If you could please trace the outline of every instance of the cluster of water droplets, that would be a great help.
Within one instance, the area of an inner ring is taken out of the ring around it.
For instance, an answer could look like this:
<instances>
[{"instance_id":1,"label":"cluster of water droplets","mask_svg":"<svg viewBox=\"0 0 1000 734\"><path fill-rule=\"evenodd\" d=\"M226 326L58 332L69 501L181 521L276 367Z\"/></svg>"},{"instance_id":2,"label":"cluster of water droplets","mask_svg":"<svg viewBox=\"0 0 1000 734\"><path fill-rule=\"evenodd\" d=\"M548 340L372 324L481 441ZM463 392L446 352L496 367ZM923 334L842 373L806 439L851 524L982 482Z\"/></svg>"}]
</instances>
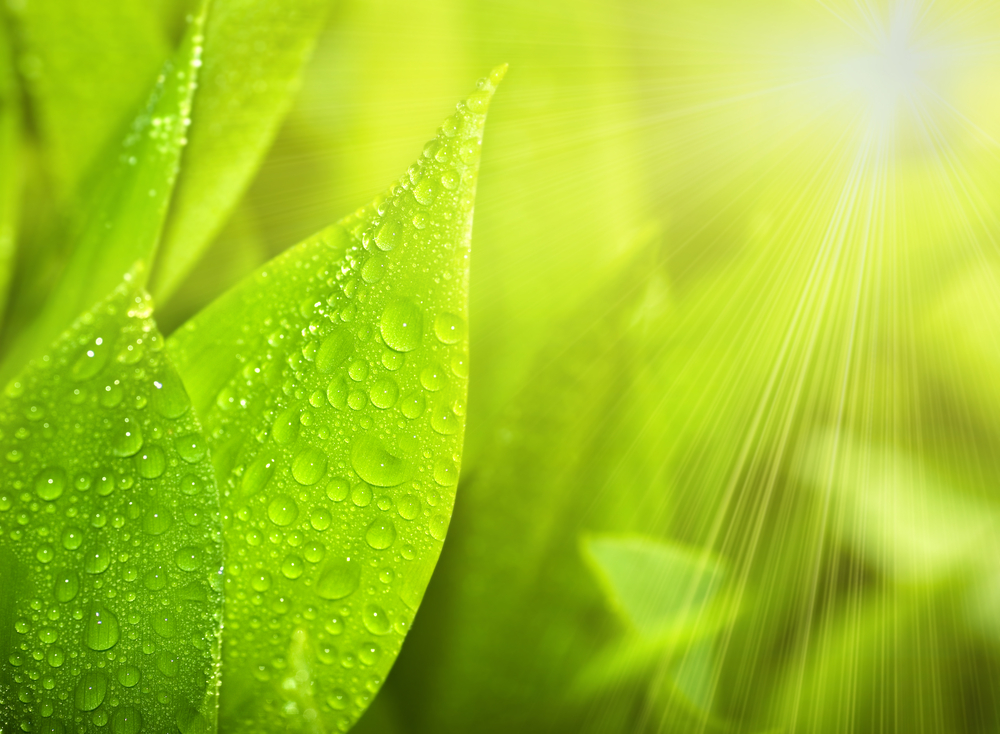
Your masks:
<instances>
[{"instance_id":1,"label":"cluster of water droplets","mask_svg":"<svg viewBox=\"0 0 1000 734\"><path fill-rule=\"evenodd\" d=\"M208 730L209 720L199 711L217 673L221 599L221 540L217 493L204 441L179 378L165 362L162 339L149 319L149 305L144 296L124 287L83 319L42 358L9 385L0 405L0 554L5 565L3 610L12 620L13 631L0 660L0 696L13 704L0 713L0 727L5 731L55 732L107 731L118 734L180 730L186 734Z\"/></svg>"},{"instance_id":2,"label":"cluster of water droplets","mask_svg":"<svg viewBox=\"0 0 1000 734\"><path fill-rule=\"evenodd\" d=\"M225 664L221 703L222 724L247 731L276 726L307 730L319 719L330 729L349 729L379 689L410 625L444 541L458 478L468 378L467 324L469 236L483 122L489 99L503 71L498 70L450 117L416 163L383 197L269 265L238 295L241 320L239 369L218 393L204 420L217 451L227 550ZM210 335L224 315L207 310L176 337L179 351L198 340L200 319Z\"/></svg>"}]
</instances>

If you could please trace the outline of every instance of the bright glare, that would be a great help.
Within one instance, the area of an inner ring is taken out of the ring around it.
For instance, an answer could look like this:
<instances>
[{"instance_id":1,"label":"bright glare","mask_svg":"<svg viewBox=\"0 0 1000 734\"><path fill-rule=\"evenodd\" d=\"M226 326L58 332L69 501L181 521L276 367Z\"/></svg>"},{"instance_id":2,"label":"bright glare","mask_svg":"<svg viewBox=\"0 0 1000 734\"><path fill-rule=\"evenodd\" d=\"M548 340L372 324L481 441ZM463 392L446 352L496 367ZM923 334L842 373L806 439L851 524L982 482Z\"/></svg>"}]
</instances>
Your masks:
<instances>
[{"instance_id":1,"label":"bright glare","mask_svg":"<svg viewBox=\"0 0 1000 734\"><path fill-rule=\"evenodd\" d=\"M912 105L924 84L921 74L933 64L933 54L915 48L913 7L900 3L887 29L879 29L873 52L849 59L843 63L840 72L841 79L850 87L862 93L867 100L873 121L879 123L890 123L902 106Z\"/></svg>"}]
</instances>

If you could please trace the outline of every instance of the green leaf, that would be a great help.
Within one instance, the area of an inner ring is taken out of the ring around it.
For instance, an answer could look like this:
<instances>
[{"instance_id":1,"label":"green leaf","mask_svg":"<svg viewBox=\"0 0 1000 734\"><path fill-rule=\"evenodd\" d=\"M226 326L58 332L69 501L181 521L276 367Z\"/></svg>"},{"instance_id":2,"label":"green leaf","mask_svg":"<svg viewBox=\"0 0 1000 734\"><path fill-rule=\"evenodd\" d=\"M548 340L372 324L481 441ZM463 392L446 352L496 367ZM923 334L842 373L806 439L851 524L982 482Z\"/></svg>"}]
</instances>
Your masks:
<instances>
[{"instance_id":1,"label":"green leaf","mask_svg":"<svg viewBox=\"0 0 1000 734\"><path fill-rule=\"evenodd\" d=\"M192 18L184 40L174 59L164 66L144 109L135 119L121 145L108 160L108 167L75 213L72 253L54 292L37 318L16 340L0 374L6 379L60 334L77 315L109 293L137 261L150 262L158 244L177 173L186 133L201 54L201 37L208 0L204 0L198 14Z\"/></svg>"},{"instance_id":2,"label":"green leaf","mask_svg":"<svg viewBox=\"0 0 1000 734\"><path fill-rule=\"evenodd\" d=\"M57 732L110 724L109 731L209 731L215 719L222 603L222 545L217 491L204 440L180 379L164 357L164 341L150 318L150 301L133 282L127 281L107 299L79 319L43 356L9 384L0 406L0 559L4 568L0 639L0 729Z\"/></svg>"},{"instance_id":3,"label":"green leaf","mask_svg":"<svg viewBox=\"0 0 1000 734\"><path fill-rule=\"evenodd\" d=\"M582 543L583 552L610 605L634 628L643 636L654 638L699 616L714 600L723 582L724 572L720 562L708 554L654 539L636 536L596 535L584 539Z\"/></svg>"},{"instance_id":4,"label":"green leaf","mask_svg":"<svg viewBox=\"0 0 1000 734\"><path fill-rule=\"evenodd\" d=\"M498 68L441 128L421 157L383 197L282 255L198 315L171 338L169 347L207 429L223 491L224 531L228 548L225 658L227 667L220 702L222 727L235 731L344 729L359 718L391 668L431 576L448 527L462 450L468 358L466 334L470 229L485 111L504 69Z\"/></svg>"},{"instance_id":5,"label":"green leaf","mask_svg":"<svg viewBox=\"0 0 1000 734\"><path fill-rule=\"evenodd\" d=\"M623 391L621 385L640 384L651 351L660 349L663 320L669 313L658 238L646 236L627 260L605 275L606 281L587 295L585 306L549 330L547 346L493 434L482 463L460 490L452 532L420 620L393 676L393 694L405 698L405 709L418 730L512 731L524 725L547 731L576 730L581 714L564 707L574 675L620 633L578 552L580 532L652 532L643 523L657 518L640 501L652 486L658 511L664 491L641 452L648 409L659 401L639 390ZM427 670L426 659L436 660Z\"/></svg>"},{"instance_id":6,"label":"green leaf","mask_svg":"<svg viewBox=\"0 0 1000 734\"><path fill-rule=\"evenodd\" d=\"M22 113L20 101L20 91L12 66L13 59L6 26L0 17L0 319L6 310L7 295L14 266L18 212L20 201L21 179L21 163Z\"/></svg>"},{"instance_id":7,"label":"green leaf","mask_svg":"<svg viewBox=\"0 0 1000 734\"><path fill-rule=\"evenodd\" d=\"M204 64L193 106L193 124L189 134L190 143L165 234L161 260L153 279L153 292L161 301L170 297L222 227L256 171L292 101L303 66L310 55L331 3L327 0L214 0L206 28Z\"/></svg>"},{"instance_id":8,"label":"green leaf","mask_svg":"<svg viewBox=\"0 0 1000 734\"><path fill-rule=\"evenodd\" d=\"M33 116L46 149L51 175L61 198L75 191L91 168L122 133L170 53L171 43L164 30L154 3L129 0L13 0L5 4L12 20L20 70L31 99Z\"/></svg>"}]
</instances>

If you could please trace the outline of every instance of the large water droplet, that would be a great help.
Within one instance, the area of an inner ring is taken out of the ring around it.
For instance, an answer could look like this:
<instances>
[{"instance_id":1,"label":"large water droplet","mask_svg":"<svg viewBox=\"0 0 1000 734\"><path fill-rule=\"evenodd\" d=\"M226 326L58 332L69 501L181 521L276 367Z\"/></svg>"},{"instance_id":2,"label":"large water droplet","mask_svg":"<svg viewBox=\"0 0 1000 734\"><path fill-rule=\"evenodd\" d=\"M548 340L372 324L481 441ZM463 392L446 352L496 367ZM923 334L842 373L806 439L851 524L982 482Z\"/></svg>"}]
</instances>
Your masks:
<instances>
[{"instance_id":1,"label":"large water droplet","mask_svg":"<svg viewBox=\"0 0 1000 734\"><path fill-rule=\"evenodd\" d=\"M372 634L381 635L387 634L391 628L391 624L385 610L374 604L369 604L365 608L362 618L364 625Z\"/></svg>"},{"instance_id":2,"label":"large water droplet","mask_svg":"<svg viewBox=\"0 0 1000 734\"><path fill-rule=\"evenodd\" d=\"M302 575L304 568L304 562L299 556L292 554L285 557L281 567L282 574L287 578L293 580L297 579Z\"/></svg>"},{"instance_id":3,"label":"large water droplet","mask_svg":"<svg viewBox=\"0 0 1000 734\"><path fill-rule=\"evenodd\" d=\"M298 434L300 426L299 410L293 407L286 409L277 415L272 426L272 435L276 443L286 445L294 441Z\"/></svg>"},{"instance_id":4,"label":"large water droplet","mask_svg":"<svg viewBox=\"0 0 1000 734\"><path fill-rule=\"evenodd\" d=\"M192 546L188 546L175 551L174 558L176 564L181 570L189 572L197 570L202 565L202 553L200 549Z\"/></svg>"},{"instance_id":5,"label":"large water droplet","mask_svg":"<svg viewBox=\"0 0 1000 734\"><path fill-rule=\"evenodd\" d=\"M420 417L424 413L426 406L426 401L424 395L421 391L414 391L407 395L402 399L400 409L405 417L412 420Z\"/></svg>"},{"instance_id":6,"label":"large water droplet","mask_svg":"<svg viewBox=\"0 0 1000 734\"><path fill-rule=\"evenodd\" d=\"M354 335L346 328L340 327L326 337L317 351L315 358L315 366L320 373L329 373L338 366L354 352Z\"/></svg>"},{"instance_id":7,"label":"large water droplet","mask_svg":"<svg viewBox=\"0 0 1000 734\"><path fill-rule=\"evenodd\" d=\"M84 560L84 570L90 574L99 574L104 572L109 567L111 560L111 552L104 544L100 544L90 549L87 553Z\"/></svg>"},{"instance_id":8,"label":"large water droplet","mask_svg":"<svg viewBox=\"0 0 1000 734\"><path fill-rule=\"evenodd\" d=\"M136 467L141 477L148 479L154 479L160 477L165 472L166 464L166 458L162 449L157 446L151 446L144 451L136 455L135 459Z\"/></svg>"},{"instance_id":9,"label":"large water droplet","mask_svg":"<svg viewBox=\"0 0 1000 734\"><path fill-rule=\"evenodd\" d=\"M120 634L119 622L117 616L103 604L96 602L91 607L88 613L84 633L84 642L91 650L102 651L110 649L118 642Z\"/></svg>"},{"instance_id":10,"label":"large water droplet","mask_svg":"<svg viewBox=\"0 0 1000 734\"><path fill-rule=\"evenodd\" d=\"M123 422L114 429L111 439L111 451L113 455L121 457L130 457L139 451L143 444L142 432L137 421L126 417Z\"/></svg>"},{"instance_id":11,"label":"large water droplet","mask_svg":"<svg viewBox=\"0 0 1000 734\"><path fill-rule=\"evenodd\" d=\"M246 496L250 496L254 495L264 488L273 475L277 460L266 455L262 455L258 457L249 465L244 474L241 483L241 487L242 493Z\"/></svg>"},{"instance_id":12,"label":"large water droplet","mask_svg":"<svg viewBox=\"0 0 1000 734\"><path fill-rule=\"evenodd\" d=\"M314 484L320 480L326 472L328 459L325 453L314 447L306 447L294 458L292 466L292 475L298 483L309 486Z\"/></svg>"},{"instance_id":13,"label":"large water droplet","mask_svg":"<svg viewBox=\"0 0 1000 734\"><path fill-rule=\"evenodd\" d=\"M80 585L79 576L75 570L64 569L57 573L54 588L54 595L57 601L65 603L75 598L79 591Z\"/></svg>"},{"instance_id":14,"label":"large water droplet","mask_svg":"<svg viewBox=\"0 0 1000 734\"><path fill-rule=\"evenodd\" d=\"M396 486L405 481L409 477L411 469L409 463L390 454L378 439L369 435L360 435L354 441L351 452L351 463L353 468L364 481L375 486L386 487Z\"/></svg>"},{"instance_id":15,"label":"large water droplet","mask_svg":"<svg viewBox=\"0 0 1000 734\"><path fill-rule=\"evenodd\" d=\"M203 438L197 433L192 433L184 436L180 436L175 439L174 444L178 453L185 462L190 463L196 463L204 458L206 451L206 444Z\"/></svg>"},{"instance_id":16,"label":"large water droplet","mask_svg":"<svg viewBox=\"0 0 1000 734\"><path fill-rule=\"evenodd\" d=\"M141 678L141 672L139 668L133 665L127 664L123 664L119 669L117 675L118 682L124 687L129 688L133 687L138 684Z\"/></svg>"},{"instance_id":17,"label":"large water droplet","mask_svg":"<svg viewBox=\"0 0 1000 734\"><path fill-rule=\"evenodd\" d=\"M404 299L399 299L391 303L384 309L380 319L380 328L383 339L387 346L399 352L408 352L417 348L421 343L423 331L422 313L419 307L411 301Z\"/></svg>"},{"instance_id":18,"label":"large water droplet","mask_svg":"<svg viewBox=\"0 0 1000 734\"><path fill-rule=\"evenodd\" d=\"M56 467L48 467L40 472L36 477L34 485L36 492L41 499L48 501L52 501L60 497L63 493L66 483L66 473L62 468Z\"/></svg>"},{"instance_id":19,"label":"large water droplet","mask_svg":"<svg viewBox=\"0 0 1000 734\"><path fill-rule=\"evenodd\" d=\"M395 248L402 240L403 230L402 224L398 220L389 215L379 229L375 236L375 243L382 251L389 251Z\"/></svg>"},{"instance_id":20,"label":"large water droplet","mask_svg":"<svg viewBox=\"0 0 1000 734\"><path fill-rule=\"evenodd\" d=\"M436 336L442 343L449 344L455 344L465 338L466 330L465 322L461 317L451 313L444 312L437 315L434 326Z\"/></svg>"},{"instance_id":21,"label":"large water droplet","mask_svg":"<svg viewBox=\"0 0 1000 734\"><path fill-rule=\"evenodd\" d=\"M95 342L85 347L71 369L72 380L79 381L87 380L97 375L103 368L107 362L109 353L108 346L102 339L98 338Z\"/></svg>"},{"instance_id":22,"label":"large water droplet","mask_svg":"<svg viewBox=\"0 0 1000 734\"><path fill-rule=\"evenodd\" d=\"M97 670L83 674L77 685L74 694L74 702L77 708L83 711L92 711L102 704L107 693L108 683L106 676Z\"/></svg>"},{"instance_id":23,"label":"large water droplet","mask_svg":"<svg viewBox=\"0 0 1000 734\"><path fill-rule=\"evenodd\" d=\"M298 516L299 511L298 506L293 498L287 495L276 495L268 505L267 513L269 518L275 525L282 526L289 526Z\"/></svg>"},{"instance_id":24,"label":"large water droplet","mask_svg":"<svg viewBox=\"0 0 1000 734\"><path fill-rule=\"evenodd\" d=\"M189 399L179 377L172 375L153 382L152 401L155 410L164 417L170 419L175 419L186 413L190 405Z\"/></svg>"},{"instance_id":25,"label":"large water droplet","mask_svg":"<svg viewBox=\"0 0 1000 734\"><path fill-rule=\"evenodd\" d=\"M359 588L361 569L360 563L355 559L342 557L329 560L321 570L316 585L316 592L322 599L335 600L346 597Z\"/></svg>"},{"instance_id":26,"label":"large water droplet","mask_svg":"<svg viewBox=\"0 0 1000 734\"><path fill-rule=\"evenodd\" d=\"M379 518L372 522L367 528L365 538L367 543L373 548L380 550L390 547L396 538L396 530L392 520Z\"/></svg>"},{"instance_id":27,"label":"large water droplet","mask_svg":"<svg viewBox=\"0 0 1000 734\"><path fill-rule=\"evenodd\" d=\"M148 509L144 514L142 524L143 531L150 535L159 535L167 531L172 526L172 518L170 512L165 507L159 506L155 506Z\"/></svg>"},{"instance_id":28,"label":"large water droplet","mask_svg":"<svg viewBox=\"0 0 1000 734\"><path fill-rule=\"evenodd\" d=\"M111 724L114 734L139 734L142 727L142 716L138 707L126 705L118 709L112 718Z\"/></svg>"},{"instance_id":29,"label":"large water droplet","mask_svg":"<svg viewBox=\"0 0 1000 734\"><path fill-rule=\"evenodd\" d=\"M372 404L381 409L387 409L393 407L397 401L399 391L396 383L391 377L384 377L377 380L372 386L369 392L369 396Z\"/></svg>"}]
</instances>

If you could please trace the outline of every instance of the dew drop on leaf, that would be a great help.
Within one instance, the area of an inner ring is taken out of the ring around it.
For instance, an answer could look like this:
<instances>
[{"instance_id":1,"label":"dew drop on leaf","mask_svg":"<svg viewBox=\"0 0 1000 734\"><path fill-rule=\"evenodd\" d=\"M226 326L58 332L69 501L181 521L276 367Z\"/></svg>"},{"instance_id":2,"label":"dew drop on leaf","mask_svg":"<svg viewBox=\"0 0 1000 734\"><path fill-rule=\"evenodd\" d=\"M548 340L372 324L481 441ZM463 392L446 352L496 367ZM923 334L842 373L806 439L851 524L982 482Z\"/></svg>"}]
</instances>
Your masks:
<instances>
[{"instance_id":1,"label":"dew drop on leaf","mask_svg":"<svg viewBox=\"0 0 1000 734\"><path fill-rule=\"evenodd\" d=\"M383 310L380 320L380 328L381 334L387 346L398 352L411 352L421 344L423 329L423 319L421 310L415 303L406 299L399 299L392 302Z\"/></svg>"},{"instance_id":2,"label":"dew drop on leaf","mask_svg":"<svg viewBox=\"0 0 1000 734\"><path fill-rule=\"evenodd\" d=\"M351 452L351 463L353 468L364 481L370 484L381 487L390 487L399 485L409 477L410 467L406 461L391 455L377 438L367 435L362 435L354 440Z\"/></svg>"},{"instance_id":3,"label":"dew drop on leaf","mask_svg":"<svg viewBox=\"0 0 1000 734\"><path fill-rule=\"evenodd\" d=\"M87 612L84 634L84 642L91 650L102 651L110 649L116 645L120 636L119 620L111 610L100 602L95 602Z\"/></svg>"},{"instance_id":4,"label":"dew drop on leaf","mask_svg":"<svg viewBox=\"0 0 1000 734\"><path fill-rule=\"evenodd\" d=\"M338 600L348 596L358 589L360 582L361 567L357 561L342 557L337 559L331 559L324 565L319 575L316 585L316 593L322 598L328 600Z\"/></svg>"}]
</instances>

